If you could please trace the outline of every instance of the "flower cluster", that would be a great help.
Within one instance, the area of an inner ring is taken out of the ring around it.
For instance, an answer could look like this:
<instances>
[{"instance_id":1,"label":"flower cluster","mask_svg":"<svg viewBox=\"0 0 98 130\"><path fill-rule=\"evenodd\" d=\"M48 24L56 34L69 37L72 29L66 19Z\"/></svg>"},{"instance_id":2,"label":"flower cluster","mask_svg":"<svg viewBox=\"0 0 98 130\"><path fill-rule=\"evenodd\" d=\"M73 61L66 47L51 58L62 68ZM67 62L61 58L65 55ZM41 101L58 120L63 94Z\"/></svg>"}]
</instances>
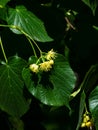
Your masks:
<instances>
[{"instance_id":1,"label":"flower cluster","mask_svg":"<svg viewBox=\"0 0 98 130\"><path fill-rule=\"evenodd\" d=\"M88 127L87 128L93 127L93 122L88 113L85 113L83 116L83 121L81 125L82 128Z\"/></svg>"},{"instance_id":2,"label":"flower cluster","mask_svg":"<svg viewBox=\"0 0 98 130\"><path fill-rule=\"evenodd\" d=\"M52 51L54 50L52 49L47 53L43 54L38 60L38 61L42 61L40 63L38 62L30 65L29 67L32 72L37 73L40 71L45 71L46 72L50 71L54 63L54 59L56 58L56 52ZM39 60L39 59L40 59L41 60Z\"/></svg>"},{"instance_id":3,"label":"flower cluster","mask_svg":"<svg viewBox=\"0 0 98 130\"><path fill-rule=\"evenodd\" d=\"M40 70L43 71L47 71L45 72L50 71L50 68L51 70L53 63L54 65L54 61L52 60L48 61L46 61L40 64Z\"/></svg>"},{"instance_id":4,"label":"flower cluster","mask_svg":"<svg viewBox=\"0 0 98 130\"><path fill-rule=\"evenodd\" d=\"M52 51L54 50L52 49L47 53L46 58L48 60L55 59L56 57L56 52Z\"/></svg>"}]
</instances>

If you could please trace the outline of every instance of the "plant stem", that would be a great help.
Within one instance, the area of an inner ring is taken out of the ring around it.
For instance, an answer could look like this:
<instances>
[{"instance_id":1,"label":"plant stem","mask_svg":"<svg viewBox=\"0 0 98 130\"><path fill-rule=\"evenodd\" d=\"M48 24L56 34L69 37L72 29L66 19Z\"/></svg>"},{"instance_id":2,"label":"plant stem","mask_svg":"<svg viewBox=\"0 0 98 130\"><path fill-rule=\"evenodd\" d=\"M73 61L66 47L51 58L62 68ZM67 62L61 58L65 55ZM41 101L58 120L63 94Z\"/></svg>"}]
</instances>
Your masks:
<instances>
[{"instance_id":1,"label":"plant stem","mask_svg":"<svg viewBox=\"0 0 98 130\"><path fill-rule=\"evenodd\" d=\"M30 39L27 37L28 40L33 50L35 57L37 57L37 55L33 45Z\"/></svg>"},{"instance_id":2,"label":"plant stem","mask_svg":"<svg viewBox=\"0 0 98 130\"><path fill-rule=\"evenodd\" d=\"M85 103L85 112L88 113L87 106L86 105L86 101Z\"/></svg>"},{"instance_id":3,"label":"plant stem","mask_svg":"<svg viewBox=\"0 0 98 130\"><path fill-rule=\"evenodd\" d=\"M10 25L6 25L0 24L0 27L10 27Z\"/></svg>"},{"instance_id":4,"label":"plant stem","mask_svg":"<svg viewBox=\"0 0 98 130\"><path fill-rule=\"evenodd\" d=\"M33 38L25 32L19 27L15 25L4 25L0 24L1 27L8 27L13 29L17 29L18 30L28 38L26 39L32 40L34 44L35 44L38 49L40 53L40 55L42 55L42 51L41 50ZM37 56L35 53L34 47L32 46L31 41L29 41L31 46L33 50L35 55Z\"/></svg>"},{"instance_id":5,"label":"plant stem","mask_svg":"<svg viewBox=\"0 0 98 130\"><path fill-rule=\"evenodd\" d=\"M35 44L38 49L40 53L40 55L42 55L42 51L41 50L35 41L35 40L32 39L33 43Z\"/></svg>"},{"instance_id":6,"label":"plant stem","mask_svg":"<svg viewBox=\"0 0 98 130\"><path fill-rule=\"evenodd\" d=\"M7 64L8 60L6 56L4 49L1 38L0 36L0 44L2 51L4 58Z\"/></svg>"}]
</instances>

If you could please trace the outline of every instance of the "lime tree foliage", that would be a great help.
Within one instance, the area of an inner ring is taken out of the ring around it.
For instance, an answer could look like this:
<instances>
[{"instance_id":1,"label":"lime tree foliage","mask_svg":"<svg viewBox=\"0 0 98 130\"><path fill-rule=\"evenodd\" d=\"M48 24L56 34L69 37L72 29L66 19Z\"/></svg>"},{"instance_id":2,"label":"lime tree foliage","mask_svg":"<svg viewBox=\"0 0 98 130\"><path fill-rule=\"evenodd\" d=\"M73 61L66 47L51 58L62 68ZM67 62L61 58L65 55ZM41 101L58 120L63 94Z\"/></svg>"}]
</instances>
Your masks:
<instances>
[{"instance_id":1,"label":"lime tree foliage","mask_svg":"<svg viewBox=\"0 0 98 130\"><path fill-rule=\"evenodd\" d=\"M98 18L98 0L50 0L44 1L34 0L30 1L26 0L25 1L19 0L0 0L0 125L1 123L0 129L15 130L25 130L29 129L46 130L84 130L82 129L91 130L98 130Z\"/></svg>"}]
</instances>

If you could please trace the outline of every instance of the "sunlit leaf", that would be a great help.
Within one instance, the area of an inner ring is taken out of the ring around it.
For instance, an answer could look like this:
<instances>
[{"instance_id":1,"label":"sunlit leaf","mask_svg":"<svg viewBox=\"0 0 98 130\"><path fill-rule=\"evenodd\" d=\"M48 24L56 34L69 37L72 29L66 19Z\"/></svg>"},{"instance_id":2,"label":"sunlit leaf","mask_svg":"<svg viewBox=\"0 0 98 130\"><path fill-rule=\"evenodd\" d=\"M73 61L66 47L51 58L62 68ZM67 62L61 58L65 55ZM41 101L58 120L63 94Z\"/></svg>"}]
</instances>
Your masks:
<instances>
[{"instance_id":1,"label":"sunlit leaf","mask_svg":"<svg viewBox=\"0 0 98 130\"><path fill-rule=\"evenodd\" d=\"M48 41L52 41L53 39L49 37L45 29L45 27L42 21L38 18L31 12L27 10L24 6L17 6L15 9L11 8L10 8L8 12L9 12L9 15L8 20L7 20L9 25L14 25L20 28L20 30L24 31L24 33L30 37L30 38L35 40L37 41L44 42ZM14 33L21 34L21 32L20 31L15 29L11 29Z\"/></svg>"},{"instance_id":2,"label":"sunlit leaf","mask_svg":"<svg viewBox=\"0 0 98 130\"><path fill-rule=\"evenodd\" d=\"M98 1L96 0L81 0L89 7L90 7L93 13L94 16L95 14L95 12L98 5Z\"/></svg>"},{"instance_id":3,"label":"sunlit leaf","mask_svg":"<svg viewBox=\"0 0 98 130\"><path fill-rule=\"evenodd\" d=\"M96 130L98 130L98 85L91 93L89 97L89 107L91 112L94 119L94 123L95 123Z\"/></svg>"},{"instance_id":4,"label":"sunlit leaf","mask_svg":"<svg viewBox=\"0 0 98 130\"><path fill-rule=\"evenodd\" d=\"M22 59L17 56L11 58L7 61L9 62L2 65L0 65L0 109L4 111L13 116L18 117L22 116L28 109L28 105L29 105L26 101L23 95L23 87L24 85L21 74L22 69L26 64L26 62Z\"/></svg>"},{"instance_id":5,"label":"sunlit leaf","mask_svg":"<svg viewBox=\"0 0 98 130\"><path fill-rule=\"evenodd\" d=\"M69 64L62 55L58 55L58 56L55 60L54 66L53 67L50 72L42 73L37 75L30 72L29 68L25 68L23 71L23 77L25 81L25 83L28 89L32 95L33 95L37 98L42 102L45 104L54 106L58 106L67 105L65 106L69 107L69 100L71 92L72 92L75 85L76 78L74 73L71 68Z\"/></svg>"}]
</instances>

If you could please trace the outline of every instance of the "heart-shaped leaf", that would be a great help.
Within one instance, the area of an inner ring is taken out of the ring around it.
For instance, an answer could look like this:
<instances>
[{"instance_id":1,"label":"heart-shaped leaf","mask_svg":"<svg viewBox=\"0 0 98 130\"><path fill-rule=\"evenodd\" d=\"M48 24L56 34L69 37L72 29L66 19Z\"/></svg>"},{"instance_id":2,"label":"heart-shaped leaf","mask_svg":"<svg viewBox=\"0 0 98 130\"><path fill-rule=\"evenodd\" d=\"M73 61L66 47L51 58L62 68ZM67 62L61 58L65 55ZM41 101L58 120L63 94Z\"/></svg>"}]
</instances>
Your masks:
<instances>
[{"instance_id":1,"label":"heart-shaped leaf","mask_svg":"<svg viewBox=\"0 0 98 130\"><path fill-rule=\"evenodd\" d=\"M7 20L8 24L11 25L15 25L15 26L20 28L20 30L21 30L32 39L38 41L43 42L52 41L53 39L49 37L45 29L43 22L38 18L31 12L27 10L24 6L17 6L15 9L11 8L9 10L9 16ZM21 34L21 32L20 31L15 29L11 29L14 33Z\"/></svg>"},{"instance_id":2,"label":"heart-shaped leaf","mask_svg":"<svg viewBox=\"0 0 98 130\"><path fill-rule=\"evenodd\" d=\"M11 58L7 61L9 62L2 65L0 65L0 109L1 109L9 114L13 116L18 117L22 116L28 109L29 105L26 101L23 95L23 89L24 83L22 79L21 72L22 72L22 68L26 65L26 62L22 59L17 56Z\"/></svg>"},{"instance_id":3,"label":"heart-shaped leaf","mask_svg":"<svg viewBox=\"0 0 98 130\"><path fill-rule=\"evenodd\" d=\"M50 72L41 73L37 74L31 73L30 69L29 68L25 68L23 71L23 77L26 85L31 94L35 96L37 98L42 102L45 104L50 105L56 106L60 106L65 105L70 108L69 105L69 101L70 95L75 85L76 78L74 73L71 68L69 64L65 59L65 57L59 54L58 54L57 58L54 61L54 65Z\"/></svg>"}]
</instances>

